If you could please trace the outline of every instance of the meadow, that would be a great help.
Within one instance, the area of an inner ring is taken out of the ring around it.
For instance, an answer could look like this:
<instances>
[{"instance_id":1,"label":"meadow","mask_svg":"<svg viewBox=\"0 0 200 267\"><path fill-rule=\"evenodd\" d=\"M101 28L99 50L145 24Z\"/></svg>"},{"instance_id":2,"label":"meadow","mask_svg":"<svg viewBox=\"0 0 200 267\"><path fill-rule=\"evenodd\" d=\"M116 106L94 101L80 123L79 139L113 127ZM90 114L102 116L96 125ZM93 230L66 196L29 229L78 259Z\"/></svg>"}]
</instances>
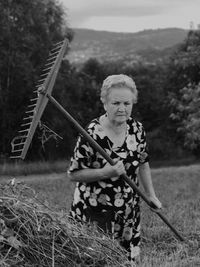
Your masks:
<instances>
[{"instance_id":1,"label":"meadow","mask_svg":"<svg viewBox=\"0 0 200 267\"><path fill-rule=\"evenodd\" d=\"M152 169L153 182L158 196L163 204L163 213L174 227L185 237L186 241L184 242L179 241L170 230L156 214L149 209L145 203L141 202L142 212L142 249L139 267L196 267L200 266L200 180L199 176L200 170L200 165L196 164L195 165L172 167L162 167ZM0 176L0 180L2 183L10 179L22 180L36 191L40 198L53 209L60 210L68 213L72 198L75 184L69 181L65 172L59 172L53 165L49 173L37 174L31 174L27 167L25 175L15 175L6 173Z\"/></svg>"}]
</instances>

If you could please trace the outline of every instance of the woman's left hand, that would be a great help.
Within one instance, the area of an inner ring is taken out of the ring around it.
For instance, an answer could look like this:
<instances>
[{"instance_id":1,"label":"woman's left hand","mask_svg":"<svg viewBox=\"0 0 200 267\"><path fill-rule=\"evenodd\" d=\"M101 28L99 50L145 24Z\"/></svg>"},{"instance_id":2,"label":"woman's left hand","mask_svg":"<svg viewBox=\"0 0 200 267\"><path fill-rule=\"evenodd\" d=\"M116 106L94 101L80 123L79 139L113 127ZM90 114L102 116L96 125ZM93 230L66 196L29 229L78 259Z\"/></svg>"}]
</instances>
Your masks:
<instances>
[{"instance_id":1,"label":"woman's left hand","mask_svg":"<svg viewBox=\"0 0 200 267\"><path fill-rule=\"evenodd\" d=\"M162 208L162 204L156 196L149 196L149 200L158 208L156 209L161 209Z\"/></svg>"}]
</instances>

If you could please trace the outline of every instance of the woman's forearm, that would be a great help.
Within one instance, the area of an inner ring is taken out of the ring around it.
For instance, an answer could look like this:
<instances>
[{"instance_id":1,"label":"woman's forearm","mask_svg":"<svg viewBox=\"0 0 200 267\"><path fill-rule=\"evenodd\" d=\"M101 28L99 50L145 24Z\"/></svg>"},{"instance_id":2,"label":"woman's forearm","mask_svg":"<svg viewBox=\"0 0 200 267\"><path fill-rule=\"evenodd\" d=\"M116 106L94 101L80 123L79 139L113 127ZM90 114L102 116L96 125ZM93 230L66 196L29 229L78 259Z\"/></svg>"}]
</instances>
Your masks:
<instances>
[{"instance_id":1,"label":"woman's forearm","mask_svg":"<svg viewBox=\"0 0 200 267\"><path fill-rule=\"evenodd\" d=\"M108 174L103 169L91 169L87 168L87 169L78 170L71 173L69 173L70 179L71 181L76 182L84 182L88 183L110 178Z\"/></svg>"},{"instance_id":2,"label":"woman's forearm","mask_svg":"<svg viewBox=\"0 0 200 267\"><path fill-rule=\"evenodd\" d=\"M155 197L155 193L152 181L151 175L151 171L148 163L147 162L145 163L141 165L140 164L139 171L140 179L143 187L145 191L148 195L148 196Z\"/></svg>"},{"instance_id":3,"label":"woman's forearm","mask_svg":"<svg viewBox=\"0 0 200 267\"><path fill-rule=\"evenodd\" d=\"M75 171L69 174L70 176L71 181L78 182L84 182L88 183L102 180L111 178L118 177L122 174L125 173L125 169L122 161L119 161L114 165L111 166L108 162L103 168L93 169L88 168L84 169Z\"/></svg>"}]
</instances>

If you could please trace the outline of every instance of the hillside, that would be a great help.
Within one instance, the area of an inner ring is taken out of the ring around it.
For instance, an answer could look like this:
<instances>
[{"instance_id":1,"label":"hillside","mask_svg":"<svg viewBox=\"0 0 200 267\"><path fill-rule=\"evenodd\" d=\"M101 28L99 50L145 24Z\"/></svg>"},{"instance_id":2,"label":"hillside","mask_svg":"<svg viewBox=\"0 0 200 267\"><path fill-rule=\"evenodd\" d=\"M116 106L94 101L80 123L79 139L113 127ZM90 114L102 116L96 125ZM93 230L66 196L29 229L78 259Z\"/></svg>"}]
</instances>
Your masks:
<instances>
[{"instance_id":1,"label":"hillside","mask_svg":"<svg viewBox=\"0 0 200 267\"><path fill-rule=\"evenodd\" d=\"M127 60L133 62L137 62L141 60L150 61L155 60L159 60L165 56L173 47L180 43L184 40L186 36L188 31L183 29L175 28L168 28L164 29L150 30L145 30L140 32L134 33L120 33L103 31L99 31L84 29L74 29L74 39L71 44L71 50L68 56L70 62L78 63L82 63L88 59L94 57L100 61L111 60L121 60L119 59Z\"/></svg>"}]
</instances>

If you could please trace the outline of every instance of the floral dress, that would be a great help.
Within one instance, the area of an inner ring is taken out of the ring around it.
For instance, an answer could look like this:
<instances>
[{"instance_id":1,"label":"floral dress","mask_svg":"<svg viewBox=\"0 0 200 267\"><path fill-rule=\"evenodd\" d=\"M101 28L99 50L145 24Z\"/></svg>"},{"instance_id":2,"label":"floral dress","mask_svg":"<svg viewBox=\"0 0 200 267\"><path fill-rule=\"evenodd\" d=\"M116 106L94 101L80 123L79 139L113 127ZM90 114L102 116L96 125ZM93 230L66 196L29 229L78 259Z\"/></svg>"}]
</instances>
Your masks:
<instances>
[{"instance_id":1,"label":"floral dress","mask_svg":"<svg viewBox=\"0 0 200 267\"><path fill-rule=\"evenodd\" d=\"M88 183L82 182L77 182L74 194L74 198L71 206L70 215L77 220L85 222L88 221L88 208L94 214L101 214L100 218L106 218L106 212L113 210L114 214L110 219L111 227L110 231L113 237L119 241L122 246L126 249L129 259L130 260L139 254L140 234L140 217L139 196L133 190L122 178L116 177ZM148 161L148 155L146 147L146 141L144 129L141 123L131 118L127 119L127 130L125 140L122 146L114 149L112 141L107 137L100 123L100 117L91 121L87 128L87 131L93 138L108 154L113 159L117 158L123 161L127 176L139 186L138 176L137 175L139 165ZM75 147L73 156L70 163L69 172L87 168L102 168L107 162L99 153L95 151L85 139L81 136L79 136Z\"/></svg>"}]
</instances>

